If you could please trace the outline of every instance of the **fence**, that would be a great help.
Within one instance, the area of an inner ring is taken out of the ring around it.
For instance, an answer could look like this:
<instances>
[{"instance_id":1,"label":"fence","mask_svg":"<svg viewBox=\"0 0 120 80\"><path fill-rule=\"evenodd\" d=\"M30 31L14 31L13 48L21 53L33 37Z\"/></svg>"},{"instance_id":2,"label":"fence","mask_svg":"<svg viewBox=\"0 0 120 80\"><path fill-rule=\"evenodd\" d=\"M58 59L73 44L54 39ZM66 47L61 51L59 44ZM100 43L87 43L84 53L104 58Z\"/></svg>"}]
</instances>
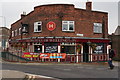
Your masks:
<instances>
[{"instance_id":1,"label":"fence","mask_svg":"<svg viewBox=\"0 0 120 80\"><path fill-rule=\"evenodd\" d=\"M23 62L21 61L27 62L31 60L27 59L26 59L19 56L13 54L9 52L1 52L1 55L2 59L7 61L14 62L21 62L19 61Z\"/></svg>"}]
</instances>

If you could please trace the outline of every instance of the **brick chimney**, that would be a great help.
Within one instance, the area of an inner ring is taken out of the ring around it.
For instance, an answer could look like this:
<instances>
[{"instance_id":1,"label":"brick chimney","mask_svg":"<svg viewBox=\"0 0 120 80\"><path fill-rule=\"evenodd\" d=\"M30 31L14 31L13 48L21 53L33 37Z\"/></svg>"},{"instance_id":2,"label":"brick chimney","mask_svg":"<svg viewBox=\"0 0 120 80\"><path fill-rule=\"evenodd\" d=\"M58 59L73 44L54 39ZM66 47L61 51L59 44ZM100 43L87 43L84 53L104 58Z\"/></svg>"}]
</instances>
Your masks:
<instances>
[{"instance_id":1,"label":"brick chimney","mask_svg":"<svg viewBox=\"0 0 120 80\"><path fill-rule=\"evenodd\" d=\"M91 11L92 9L92 2L88 0L86 3L86 10Z\"/></svg>"},{"instance_id":2,"label":"brick chimney","mask_svg":"<svg viewBox=\"0 0 120 80\"><path fill-rule=\"evenodd\" d=\"M21 14L21 18L24 18L26 16L26 12L23 12L23 14Z\"/></svg>"}]
</instances>

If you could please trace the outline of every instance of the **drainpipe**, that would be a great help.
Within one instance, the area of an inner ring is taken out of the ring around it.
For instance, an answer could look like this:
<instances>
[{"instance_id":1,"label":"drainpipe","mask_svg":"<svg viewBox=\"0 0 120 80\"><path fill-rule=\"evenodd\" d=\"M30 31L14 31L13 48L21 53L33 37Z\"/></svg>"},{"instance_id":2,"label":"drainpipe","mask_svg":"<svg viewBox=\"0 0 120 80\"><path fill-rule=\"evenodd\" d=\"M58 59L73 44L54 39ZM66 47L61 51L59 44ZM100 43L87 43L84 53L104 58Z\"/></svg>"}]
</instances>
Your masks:
<instances>
[{"instance_id":1,"label":"drainpipe","mask_svg":"<svg viewBox=\"0 0 120 80\"><path fill-rule=\"evenodd\" d=\"M102 28L103 38L105 38L105 18L103 16L102 21Z\"/></svg>"}]
</instances>

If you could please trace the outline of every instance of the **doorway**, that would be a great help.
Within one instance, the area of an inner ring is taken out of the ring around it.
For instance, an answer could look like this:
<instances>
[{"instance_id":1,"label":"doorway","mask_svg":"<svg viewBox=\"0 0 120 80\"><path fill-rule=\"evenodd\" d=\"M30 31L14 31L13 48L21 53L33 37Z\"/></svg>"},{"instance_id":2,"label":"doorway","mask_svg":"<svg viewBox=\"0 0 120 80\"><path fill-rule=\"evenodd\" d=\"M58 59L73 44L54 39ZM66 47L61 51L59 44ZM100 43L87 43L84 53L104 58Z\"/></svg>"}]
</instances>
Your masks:
<instances>
[{"instance_id":1,"label":"doorway","mask_svg":"<svg viewBox=\"0 0 120 80\"><path fill-rule=\"evenodd\" d=\"M87 43L83 43L83 62L88 62L89 60L89 45Z\"/></svg>"}]
</instances>

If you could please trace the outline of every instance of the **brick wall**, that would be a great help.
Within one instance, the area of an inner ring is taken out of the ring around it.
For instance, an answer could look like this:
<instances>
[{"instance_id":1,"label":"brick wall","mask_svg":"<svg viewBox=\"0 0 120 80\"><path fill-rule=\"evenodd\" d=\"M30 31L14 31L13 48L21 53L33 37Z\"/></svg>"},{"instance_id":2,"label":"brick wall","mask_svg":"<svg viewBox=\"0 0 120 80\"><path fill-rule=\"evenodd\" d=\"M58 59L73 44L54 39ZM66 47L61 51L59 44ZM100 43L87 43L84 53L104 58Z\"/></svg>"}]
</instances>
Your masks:
<instances>
[{"instance_id":1,"label":"brick wall","mask_svg":"<svg viewBox=\"0 0 120 80\"><path fill-rule=\"evenodd\" d=\"M117 57L119 61L120 59L120 48L119 50L120 44L120 35L110 35L109 38L111 39L112 45L112 49L114 49L116 53L116 57Z\"/></svg>"},{"instance_id":2,"label":"brick wall","mask_svg":"<svg viewBox=\"0 0 120 80\"><path fill-rule=\"evenodd\" d=\"M24 37L33 37L50 36L64 36L75 37L79 37L75 34L84 34L83 38L84 37L97 38L102 38L104 34L105 38L109 37L108 36L108 14L104 12L93 11L82 9L75 8L74 5L62 4L56 4L52 5L46 5L38 6L33 9L35 10L25 16L26 17L22 18L11 25L11 31L19 28L20 26L21 28L21 22L27 24L29 24L29 32L28 34L23 36ZM75 31L73 32L63 32L62 29L62 20L64 20L71 21L69 20L75 21ZM104 33L101 33L103 34L94 34L93 31L93 23L98 22L102 23L103 19L104 19L105 26L104 27ZM42 21L42 32L40 33L34 33L34 22L36 22L37 21ZM47 30L46 25L49 21L52 21L56 23L56 25L57 25L55 30L53 31L51 31ZM12 39L18 39L21 37L19 36L15 36L17 37L13 37Z\"/></svg>"}]
</instances>

